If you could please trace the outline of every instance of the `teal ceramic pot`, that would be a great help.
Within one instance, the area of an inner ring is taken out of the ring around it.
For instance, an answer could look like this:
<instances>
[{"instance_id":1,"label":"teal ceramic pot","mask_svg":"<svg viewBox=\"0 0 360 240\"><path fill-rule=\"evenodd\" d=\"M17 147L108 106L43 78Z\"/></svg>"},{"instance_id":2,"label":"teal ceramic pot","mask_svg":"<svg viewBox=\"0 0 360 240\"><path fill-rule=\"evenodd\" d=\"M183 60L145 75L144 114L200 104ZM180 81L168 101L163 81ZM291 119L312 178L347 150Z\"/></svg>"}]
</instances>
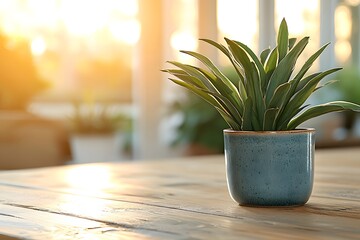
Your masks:
<instances>
[{"instance_id":1,"label":"teal ceramic pot","mask_svg":"<svg viewBox=\"0 0 360 240\"><path fill-rule=\"evenodd\" d=\"M267 131L261 132L224 130L225 157L228 188L232 199L241 205L258 206L287 206L302 205L306 203L311 195L313 183L313 162L315 147L315 129L298 129L300 130L282 131Z\"/></svg>"}]
</instances>

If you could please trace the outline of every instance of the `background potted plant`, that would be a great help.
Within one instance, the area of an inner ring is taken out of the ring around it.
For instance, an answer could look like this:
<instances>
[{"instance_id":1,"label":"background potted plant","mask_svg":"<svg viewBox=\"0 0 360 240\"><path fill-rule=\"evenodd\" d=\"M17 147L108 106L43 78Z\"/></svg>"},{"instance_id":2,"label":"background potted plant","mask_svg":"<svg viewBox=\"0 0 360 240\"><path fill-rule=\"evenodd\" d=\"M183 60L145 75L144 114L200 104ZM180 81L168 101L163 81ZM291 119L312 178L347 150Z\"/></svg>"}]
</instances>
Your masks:
<instances>
[{"instance_id":1,"label":"background potted plant","mask_svg":"<svg viewBox=\"0 0 360 240\"><path fill-rule=\"evenodd\" d=\"M175 114L181 117L178 125L176 125L176 137L172 143L174 146L181 145L186 145L186 155L201 155L218 154L224 152L224 142L222 130L226 128L227 126L226 122L219 118L217 110L197 96L189 91L185 93L185 97L173 103L170 109L170 114ZM229 68L224 68L223 71L226 76L234 83L237 78L236 72Z\"/></svg>"},{"instance_id":2,"label":"background potted plant","mask_svg":"<svg viewBox=\"0 0 360 240\"><path fill-rule=\"evenodd\" d=\"M339 93L342 99L353 102L360 105L360 72L358 68L354 66L347 66L341 71L337 74L335 78L339 81L333 85L336 92ZM344 122L344 127L347 131L349 136L350 136L356 123L356 119L359 114L351 111L343 112Z\"/></svg>"},{"instance_id":3,"label":"background potted plant","mask_svg":"<svg viewBox=\"0 0 360 240\"><path fill-rule=\"evenodd\" d=\"M223 136L222 130L227 127L226 123L218 117L218 113L215 108L206 103L200 98L193 94L186 94L186 99L174 102L171 106L171 110L170 114L176 114L180 120L178 126L177 124L175 130L176 135L172 143L173 146L185 146L185 154L190 156L197 155L205 155L223 153L224 149L223 139L222 134Z\"/></svg>"},{"instance_id":4,"label":"background potted plant","mask_svg":"<svg viewBox=\"0 0 360 240\"><path fill-rule=\"evenodd\" d=\"M302 205L306 203L312 191L313 179L314 129L296 129L299 125L307 120L330 112L346 110L360 111L360 106L352 103L341 101L336 101L309 107L305 103L312 93L321 88L318 84L324 77L341 69L337 68L304 76L309 69L328 44L322 47L307 60L297 73L293 71L298 58L308 43L310 37L305 37L298 41L294 38L289 38L287 24L284 18L280 25L277 38L277 46L273 49L265 49L258 58L251 49L243 43L225 38L228 47L208 39L201 39L217 48L228 57L238 76L237 82L233 84L208 58L198 53L189 51L180 51L197 59L207 67L206 69L173 61L168 62L179 68L162 70L178 78L169 78L173 82L190 90L201 97L212 105L226 121L230 128L224 130L225 146L225 154L228 186L231 197L241 205L276 206Z\"/></svg>"},{"instance_id":5,"label":"background potted plant","mask_svg":"<svg viewBox=\"0 0 360 240\"><path fill-rule=\"evenodd\" d=\"M86 163L106 161L114 161L123 159L122 152L129 141L131 123L130 118L125 115L120 113L115 109L105 105L89 103L82 104L78 102L74 102L74 113L69 119L69 126L71 133L70 141L73 159L73 163Z\"/></svg>"}]
</instances>

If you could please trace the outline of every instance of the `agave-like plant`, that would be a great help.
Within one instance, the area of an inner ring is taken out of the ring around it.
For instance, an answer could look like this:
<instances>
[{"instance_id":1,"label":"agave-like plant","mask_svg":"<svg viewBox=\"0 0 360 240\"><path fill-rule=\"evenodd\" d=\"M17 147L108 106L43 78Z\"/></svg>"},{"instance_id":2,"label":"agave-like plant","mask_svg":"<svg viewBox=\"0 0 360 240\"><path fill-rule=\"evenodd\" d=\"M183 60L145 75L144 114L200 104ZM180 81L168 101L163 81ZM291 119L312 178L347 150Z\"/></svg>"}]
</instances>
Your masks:
<instances>
[{"instance_id":1,"label":"agave-like plant","mask_svg":"<svg viewBox=\"0 0 360 240\"><path fill-rule=\"evenodd\" d=\"M319 86L319 82L326 76L342 68L335 68L322 72L305 75L314 62L329 44L324 45L308 59L296 74L293 73L298 58L308 44L309 37L305 37L296 43L296 38L289 38L287 24L284 18L280 25L277 38L277 46L273 49L265 49L258 58L250 48L243 43L225 38L228 47L208 39L199 39L214 46L228 57L237 74L238 78L235 84L218 69L210 59L198 53L190 51L180 51L197 59L207 67L206 69L173 61L168 62L178 68L161 70L170 73L178 79L168 78L173 82L186 88L198 95L215 107L224 119L233 130L248 131L269 131L292 130L305 121L312 118L331 112L347 110L360 111L360 105L343 101L335 101L310 107L304 104L311 94L329 83Z\"/></svg>"}]
</instances>

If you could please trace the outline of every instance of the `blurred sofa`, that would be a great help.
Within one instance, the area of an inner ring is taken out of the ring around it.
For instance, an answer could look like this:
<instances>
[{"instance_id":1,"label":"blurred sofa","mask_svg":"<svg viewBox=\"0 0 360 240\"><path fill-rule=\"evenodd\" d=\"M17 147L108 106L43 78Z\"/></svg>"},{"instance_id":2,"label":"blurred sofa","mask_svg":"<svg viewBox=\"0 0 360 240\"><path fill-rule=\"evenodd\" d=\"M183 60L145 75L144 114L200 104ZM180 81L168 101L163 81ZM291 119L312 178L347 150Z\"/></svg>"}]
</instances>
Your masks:
<instances>
[{"instance_id":1,"label":"blurred sofa","mask_svg":"<svg viewBox=\"0 0 360 240\"><path fill-rule=\"evenodd\" d=\"M66 130L61 122L42 118L26 112L18 111L0 111L0 170L31 168L52 166L61 165L70 159L70 154L68 140Z\"/></svg>"}]
</instances>

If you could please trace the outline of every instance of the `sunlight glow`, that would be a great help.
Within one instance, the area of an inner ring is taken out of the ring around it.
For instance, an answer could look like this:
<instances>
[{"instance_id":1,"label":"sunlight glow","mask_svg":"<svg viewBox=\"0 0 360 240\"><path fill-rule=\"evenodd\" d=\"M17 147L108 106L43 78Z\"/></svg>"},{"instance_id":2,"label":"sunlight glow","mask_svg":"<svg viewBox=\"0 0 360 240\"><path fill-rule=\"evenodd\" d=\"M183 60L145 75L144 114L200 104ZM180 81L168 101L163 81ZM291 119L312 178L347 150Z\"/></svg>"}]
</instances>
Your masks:
<instances>
[{"instance_id":1,"label":"sunlight glow","mask_svg":"<svg viewBox=\"0 0 360 240\"><path fill-rule=\"evenodd\" d=\"M41 55L45 52L46 48L46 44L43 38L39 37L37 37L31 41L31 51L33 55Z\"/></svg>"},{"instance_id":2,"label":"sunlight glow","mask_svg":"<svg viewBox=\"0 0 360 240\"><path fill-rule=\"evenodd\" d=\"M189 64L195 64L195 61L196 62L194 58L186 54L179 52L179 50L183 50L194 51L198 48L198 43L196 38L191 32L185 31L175 31L171 36L170 40L170 44L173 49L175 52L176 59L182 62L185 62Z\"/></svg>"},{"instance_id":3,"label":"sunlight glow","mask_svg":"<svg viewBox=\"0 0 360 240\"><path fill-rule=\"evenodd\" d=\"M64 177L69 185L73 188L78 189L79 193L94 194L92 193L101 194L103 190L111 186L110 177L110 172L108 168L99 166L86 165L84 166L75 167L68 171Z\"/></svg>"},{"instance_id":4,"label":"sunlight glow","mask_svg":"<svg viewBox=\"0 0 360 240\"><path fill-rule=\"evenodd\" d=\"M140 38L141 26L138 20L130 20L129 21L115 22L109 24L109 29L111 33L115 39L126 43L132 45L136 44Z\"/></svg>"},{"instance_id":5,"label":"sunlight glow","mask_svg":"<svg viewBox=\"0 0 360 240\"><path fill-rule=\"evenodd\" d=\"M171 49L171 53L176 60L190 64L196 64L196 60L192 57L183 53L180 53L179 50L183 50L196 51L198 47L198 5L196 0L178 0L174 1L170 1L166 5L168 8L168 16L170 16L168 27L167 33L166 33Z\"/></svg>"},{"instance_id":6,"label":"sunlight glow","mask_svg":"<svg viewBox=\"0 0 360 240\"><path fill-rule=\"evenodd\" d=\"M100 216L103 215L106 210L107 206L106 202L101 199L96 198L92 197L88 197L72 195L62 195L59 207L60 208L62 212L66 213L67 212L82 216L91 216L95 218Z\"/></svg>"},{"instance_id":7,"label":"sunlight glow","mask_svg":"<svg viewBox=\"0 0 360 240\"><path fill-rule=\"evenodd\" d=\"M96 1L78 0L74 1L70 0L62 0L60 8L60 16L66 27L71 34L78 35L90 35L94 33L100 29L106 24L107 18L107 13L109 12L108 5L103 3L102 1Z\"/></svg>"},{"instance_id":8,"label":"sunlight glow","mask_svg":"<svg viewBox=\"0 0 360 240\"><path fill-rule=\"evenodd\" d=\"M337 38L344 39L349 39L351 34L352 26L352 21L351 12L349 8L345 6L340 6L336 8L335 15L335 34Z\"/></svg>"},{"instance_id":9,"label":"sunlight glow","mask_svg":"<svg viewBox=\"0 0 360 240\"><path fill-rule=\"evenodd\" d=\"M57 2L52 0L43 1L35 0L27 0L27 6L29 10L26 14L26 15L30 15L31 14L28 19L29 20L31 25L43 25L49 28L54 27L55 27L59 17L59 14L55 13L57 12Z\"/></svg>"},{"instance_id":10,"label":"sunlight glow","mask_svg":"<svg viewBox=\"0 0 360 240\"><path fill-rule=\"evenodd\" d=\"M59 207L61 208L61 211L74 213L78 215L90 215L94 217L99 217L103 213L106 206L106 202L97 198L106 196L106 189L111 187L110 173L110 169L104 166L94 165L88 164L90 165L84 165L78 166L74 165L74 167L64 172L64 176L63 177L69 187L77 195L62 195Z\"/></svg>"},{"instance_id":11,"label":"sunlight glow","mask_svg":"<svg viewBox=\"0 0 360 240\"><path fill-rule=\"evenodd\" d=\"M347 6L341 5L336 8L335 13L335 35L337 40L335 44L335 54L337 59L340 63L344 64L350 59L352 52L352 47L350 41L351 36L352 32L352 18L350 9Z\"/></svg>"},{"instance_id":12,"label":"sunlight glow","mask_svg":"<svg viewBox=\"0 0 360 240\"><path fill-rule=\"evenodd\" d=\"M100 1L92 0L49 0L45 1L37 0L29 0L21 2L17 1L0 0L0 14L1 18L0 27L7 35L13 36L20 35L29 39L33 39L35 34L38 34L40 30L47 33L57 31L66 31L70 36L79 37L94 37L95 34L102 34L103 38L112 37L116 40L123 41L128 44L135 44L141 31L136 19L138 12L138 0L104 0ZM104 35L104 32L110 28L111 35ZM120 31L124 33L119 37ZM115 27L113 25L122 27Z\"/></svg>"},{"instance_id":13,"label":"sunlight glow","mask_svg":"<svg viewBox=\"0 0 360 240\"><path fill-rule=\"evenodd\" d=\"M226 38L235 39L251 46L254 48L254 44L256 36L258 31L257 15L257 1L239 0L222 0L217 2L218 12L217 20L219 29Z\"/></svg>"},{"instance_id":14,"label":"sunlight glow","mask_svg":"<svg viewBox=\"0 0 360 240\"><path fill-rule=\"evenodd\" d=\"M258 29L258 1L238 0L217 0L217 14L218 36L218 41L225 43L224 37L242 42L249 46L254 52L258 52L258 36L259 38ZM225 66L229 64L229 62L225 55L219 53L219 58L218 60L221 65Z\"/></svg>"},{"instance_id":15,"label":"sunlight glow","mask_svg":"<svg viewBox=\"0 0 360 240\"><path fill-rule=\"evenodd\" d=\"M309 19L311 16L315 16L318 11L319 7L319 0L306 0L298 1L280 0L276 0L276 14L275 29L277 29L283 17L285 17L287 22L289 26L289 34L295 36L303 35L306 31L308 27L306 24L313 22ZM296 9L296 11L289 11L289 9ZM308 34L310 33L305 33Z\"/></svg>"},{"instance_id":16,"label":"sunlight glow","mask_svg":"<svg viewBox=\"0 0 360 240\"><path fill-rule=\"evenodd\" d=\"M338 59L341 63L344 63L349 60L350 56L351 56L352 48L350 42L345 40L340 40L335 43L335 53Z\"/></svg>"},{"instance_id":17,"label":"sunlight glow","mask_svg":"<svg viewBox=\"0 0 360 240\"><path fill-rule=\"evenodd\" d=\"M198 46L197 40L190 32L180 31L176 31L178 32L174 32L171 36L171 47L177 50L196 50Z\"/></svg>"},{"instance_id":18,"label":"sunlight glow","mask_svg":"<svg viewBox=\"0 0 360 240\"><path fill-rule=\"evenodd\" d=\"M114 4L114 8L115 8L123 15L130 17L136 17L136 16L138 13L138 6L137 1L131 0L115 0L113 4Z\"/></svg>"},{"instance_id":19,"label":"sunlight glow","mask_svg":"<svg viewBox=\"0 0 360 240\"><path fill-rule=\"evenodd\" d=\"M303 0L299 1L279 0L275 0L275 18L274 25L275 31L278 31L278 28L283 18L285 18L287 22L290 37L298 38L298 42L303 36L310 36L310 40L308 44L298 59L298 62L295 66L296 71L300 70L299 68L305 63L310 56L320 48L320 0ZM315 61L311 67L308 73L313 73L319 70L320 66L320 61Z\"/></svg>"}]
</instances>

